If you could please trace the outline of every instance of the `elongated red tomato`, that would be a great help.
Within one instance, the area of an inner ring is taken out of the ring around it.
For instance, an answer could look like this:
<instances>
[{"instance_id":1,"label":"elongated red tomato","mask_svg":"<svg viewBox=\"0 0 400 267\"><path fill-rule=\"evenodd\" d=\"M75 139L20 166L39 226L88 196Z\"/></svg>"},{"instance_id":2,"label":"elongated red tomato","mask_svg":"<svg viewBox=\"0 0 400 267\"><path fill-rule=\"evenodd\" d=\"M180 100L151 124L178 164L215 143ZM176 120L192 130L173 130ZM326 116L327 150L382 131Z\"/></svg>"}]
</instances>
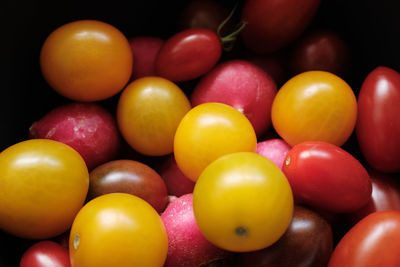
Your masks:
<instances>
[{"instance_id":1,"label":"elongated red tomato","mask_svg":"<svg viewBox=\"0 0 400 267\"><path fill-rule=\"evenodd\" d=\"M320 0L304 0L300 1L286 0L246 0L242 14L242 20L248 23L247 27L243 30L242 35L244 43L250 50L260 54L265 54L275 51L291 42L303 32L313 17L320 3Z\"/></svg>"},{"instance_id":2,"label":"elongated red tomato","mask_svg":"<svg viewBox=\"0 0 400 267\"><path fill-rule=\"evenodd\" d=\"M356 126L356 134L363 154L371 166L376 169L383 172L400 172L400 77L399 73L387 67L378 67L367 76L361 88L358 99L358 120Z\"/></svg>"},{"instance_id":3,"label":"elongated red tomato","mask_svg":"<svg viewBox=\"0 0 400 267\"><path fill-rule=\"evenodd\" d=\"M71 265L69 255L69 251L57 243L52 241L46 240L38 242L25 251L21 259L20 263L20 267L70 267Z\"/></svg>"},{"instance_id":4,"label":"elongated red tomato","mask_svg":"<svg viewBox=\"0 0 400 267\"><path fill-rule=\"evenodd\" d=\"M331 257L328 267L375 267L379 266L392 267L400 266L400 211L382 211L373 213L366 217L353 227L342 239L336 247Z\"/></svg>"},{"instance_id":5,"label":"elongated red tomato","mask_svg":"<svg viewBox=\"0 0 400 267\"><path fill-rule=\"evenodd\" d=\"M293 191L296 201L329 211L336 212L349 212L354 211L362 207L370 200L372 189L371 182L368 174L364 167L350 154L339 147L328 143L315 141L310 141L299 144L295 146L289 151L282 169L288 179Z\"/></svg>"},{"instance_id":6,"label":"elongated red tomato","mask_svg":"<svg viewBox=\"0 0 400 267\"><path fill-rule=\"evenodd\" d=\"M156 60L156 72L158 75L173 81L187 81L201 76L213 68L218 61L221 55L221 45L218 37L215 32L204 28L194 28L181 31L166 41L160 50Z\"/></svg>"}]
</instances>

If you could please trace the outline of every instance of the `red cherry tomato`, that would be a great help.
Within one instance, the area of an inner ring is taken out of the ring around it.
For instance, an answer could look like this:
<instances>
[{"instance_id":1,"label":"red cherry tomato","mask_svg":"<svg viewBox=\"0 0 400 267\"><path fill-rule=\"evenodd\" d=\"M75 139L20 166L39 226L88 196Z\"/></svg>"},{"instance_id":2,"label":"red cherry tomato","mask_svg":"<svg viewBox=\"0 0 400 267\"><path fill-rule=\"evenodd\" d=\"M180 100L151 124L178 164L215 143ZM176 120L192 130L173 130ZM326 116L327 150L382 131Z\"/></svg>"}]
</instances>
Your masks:
<instances>
[{"instance_id":1,"label":"red cherry tomato","mask_svg":"<svg viewBox=\"0 0 400 267\"><path fill-rule=\"evenodd\" d=\"M335 249L331 257L328 267L375 267L379 266L390 267L396 267L400 266L400 212L396 211L383 211L373 213L366 217L357 224L344 236Z\"/></svg>"},{"instance_id":2,"label":"red cherry tomato","mask_svg":"<svg viewBox=\"0 0 400 267\"><path fill-rule=\"evenodd\" d=\"M168 39L161 48L156 60L156 73L159 75L172 81L184 81L191 80L200 76L211 70L218 61L221 55L221 45L218 37L215 32L207 29L199 28L192 29L188 29L180 32Z\"/></svg>"},{"instance_id":3,"label":"red cherry tomato","mask_svg":"<svg viewBox=\"0 0 400 267\"><path fill-rule=\"evenodd\" d=\"M358 120L356 126L356 132L359 144L362 152L369 164L374 168L383 172L400 172L400 77L399 73L387 67L378 67L367 76L361 88L358 99Z\"/></svg>"},{"instance_id":4,"label":"red cherry tomato","mask_svg":"<svg viewBox=\"0 0 400 267\"><path fill-rule=\"evenodd\" d=\"M69 254L68 250L57 243L50 241L40 241L32 246L27 250L26 250L21 259L20 263L20 267L71 267L70 261Z\"/></svg>"},{"instance_id":5,"label":"red cherry tomato","mask_svg":"<svg viewBox=\"0 0 400 267\"><path fill-rule=\"evenodd\" d=\"M259 54L264 54L273 52L286 45L300 35L307 26L313 17L320 3L320 0L304 0L300 1L286 0L275 0L271 1L259 0L247 0L244 6L242 14L242 21L248 22L246 27L242 33L243 41L247 48Z\"/></svg>"},{"instance_id":6,"label":"red cherry tomato","mask_svg":"<svg viewBox=\"0 0 400 267\"><path fill-rule=\"evenodd\" d=\"M298 42L294 48L290 61L291 69L293 74L298 74L306 71L315 70L321 70L333 73L337 75L341 75L346 74L349 61L349 50L346 44L337 33L326 31L316 31L307 35Z\"/></svg>"},{"instance_id":7,"label":"red cherry tomato","mask_svg":"<svg viewBox=\"0 0 400 267\"><path fill-rule=\"evenodd\" d=\"M359 210L353 213L347 214L347 218L350 224L353 225L360 220L370 214L377 211L392 210L396 210L400 211L400 184L399 180L400 176L396 177L392 175L385 174L374 171L369 172L372 184L372 193L371 198L367 205L366 205Z\"/></svg>"},{"instance_id":8,"label":"red cherry tomato","mask_svg":"<svg viewBox=\"0 0 400 267\"><path fill-rule=\"evenodd\" d=\"M362 165L351 155L339 147L328 143L315 141L310 141L299 144L295 146L289 151L282 169L290 183L297 202L302 202L321 209L334 212L350 212L359 209L369 201L372 189L368 173Z\"/></svg>"}]
</instances>

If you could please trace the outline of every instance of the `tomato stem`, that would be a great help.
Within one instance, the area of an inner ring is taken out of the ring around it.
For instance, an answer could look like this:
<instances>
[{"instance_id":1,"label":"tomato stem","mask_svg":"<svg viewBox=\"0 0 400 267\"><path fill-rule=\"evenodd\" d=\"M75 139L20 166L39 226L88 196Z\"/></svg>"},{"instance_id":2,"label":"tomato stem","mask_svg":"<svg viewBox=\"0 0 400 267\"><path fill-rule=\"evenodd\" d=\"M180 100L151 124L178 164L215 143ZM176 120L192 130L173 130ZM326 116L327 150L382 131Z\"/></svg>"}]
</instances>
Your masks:
<instances>
[{"instance_id":1,"label":"tomato stem","mask_svg":"<svg viewBox=\"0 0 400 267\"><path fill-rule=\"evenodd\" d=\"M234 7L226 19L219 25L217 30L217 34L221 42L223 50L227 52L231 51L233 48L236 41L236 40L243 29L247 26L247 22L242 21L236 25L236 26L232 32L224 36L222 36L222 30L226 25L232 18L238 6L237 2Z\"/></svg>"}]
</instances>

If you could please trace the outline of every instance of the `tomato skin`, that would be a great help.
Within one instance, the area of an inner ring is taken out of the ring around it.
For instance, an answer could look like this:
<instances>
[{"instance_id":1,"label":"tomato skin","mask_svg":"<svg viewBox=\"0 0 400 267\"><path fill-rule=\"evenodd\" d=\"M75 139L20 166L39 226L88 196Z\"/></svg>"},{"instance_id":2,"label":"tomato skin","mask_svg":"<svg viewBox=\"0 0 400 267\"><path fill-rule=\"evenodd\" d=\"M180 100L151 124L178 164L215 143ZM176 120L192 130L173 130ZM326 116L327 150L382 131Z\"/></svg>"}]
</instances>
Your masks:
<instances>
[{"instance_id":1,"label":"tomato skin","mask_svg":"<svg viewBox=\"0 0 400 267\"><path fill-rule=\"evenodd\" d=\"M125 88L120 97L117 108L117 121L120 132L129 145L134 149L140 153L151 156L156 156L167 155L173 151L173 143L175 132L182 118L190 109L190 102L186 96L178 86L166 79L159 77L148 76L136 80L131 83Z\"/></svg>"},{"instance_id":2,"label":"tomato skin","mask_svg":"<svg viewBox=\"0 0 400 267\"><path fill-rule=\"evenodd\" d=\"M271 245L283 235L290 223L293 212L293 196L287 180L282 172L274 163L262 156L252 152L238 152L223 156L212 162L201 174L195 186L193 194L193 202L194 212L198 226L205 237L215 245L226 250L238 252L247 252L262 249Z\"/></svg>"},{"instance_id":3,"label":"tomato skin","mask_svg":"<svg viewBox=\"0 0 400 267\"><path fill-rule=\"evenodd\" d=\"M346 218L349 222L350 225L353 225L360 220L370 214L377 211L391 210L395 210L400 211L400 186L399 179L400 177L392 175L382 173L372 170L369 171L372 184L372 192L370 201L364 206L359 210L352 213L346 214Z\"/></svg>"},{"instance_id":4,"label":"tomato skin","mask_svg":"<svg viewBox=\"0 0 400 267\"><path fill-rule=\"evenodd\" d=\"M168 243L167 234L165 228L161 219L157 212L146 202L138 197L124 193L112 193L97 197L89 202L80 210L75 219L70 232L69 247L71 263L72 267L107 267L111 266L128 267L159 267L163 266L167 255Z\"/></svg>"},{"instance_id":5,"label":"tomato skin","mask_svg":"<svg viewBox=\"0 0 400 267\"><path fill-rule=\"evenodd\" d=\"M331 227L326 220L316 213L304 207L295 205L292 220L284 235L275 243L271 246L264 249L253 252L246 253L242 253L238 255L239 266L248 267L268 267L272 266L287 267L305 267L303 266L315 267L326 266L329 260L333 247L333 240Z\"/></svg>"},{"instance_id":6,"label":"tomato skin","mask_svg":"<svg viewBox=\"0 0 400 267\"><path fill-rule=\"evenodd\" d=\"M354 129L357 117L357 102L354 93L348 84L343 80L337 76L331 73L323 71L309 71L297 75L284 84L278 92L272 104L271 116L273 125L278 134L290 145L292 146L305 141L322 141L331 143L335 145L340 146L344 144L350 136Z\"/></svg>"},{"instance_id":7,"label":"tomato skin","mask_svg":"<svg viewBox=\"0 0 400 267\"><path fill-rule=\"evenodd\" d=\"M298 203L305 203L324 210L335 212L350 212L359 209L366 204L370 200L372 189L371 182L368 173L362 165L351 155L341 148L328 143L314 141L312 142L306 142L296 145L289 151L282 169L290 183L295 197Z\"/></svg>"},{"instance_id":8,"label":"tomato skin","mask_svg":"<svg viewBox=\"0 0 400 267\"><path fill-rule=\"evenodd\" d=\"M220 103L205 103L192 108L185 116L180 123L176 132L174 139L174 156L177 164L183 174L193 181L197 180L203 170L212 162L221 156L236 152L255 152L257 144L256 134L250 122L244 115L234 108L228 105Z\"/></svg>"},{"instance_id":9,"label":"tomato skin","mask_svg":"<svg viewBox=\"0 0 400 267\"><path fill-rule=\"evenodd\" d=\"M294 48L290 60L290 66L293 74L298 74L306 71L315 70L321 70L330 72L339 75L343 75L347 73L349 60L349 49L346 44L339 35L333 32L324 30L326 31L316 31L307 35L298 42Z\"/></svg>"},{"instance_id":10,"label":"tomato skin","mask_svg":"<svg viewBox=\"0 0 400 267\"><path fill-rule=\"evenodd\" d=\"M57 243L51 241L40 241L32 246L27 250L24 253L21 259L20 263L20 267L71 267L68 250Z\"/></svg>"},{"instance_id":11,"label":"tomato skin","mask_svg":"<svg viewBox=\"0 0 400 267\"><path fill-rule=\"evenodd\" d=\"M384 172L399 172L400 170L400 109L400 74L392 69L385 67L378 67L368 75L362 85L358 98L358 119L356 129L357 138L362 152L367 161L374 169Z\"/></svg>"},{"instance_id":12,"label":"tomato skin","mask_svg":"<svg viewBox=\"0 0 400 267\"><path fill-rule=\"evenodd\" d=\"M221 56L222 51L219 39L215 32L202 28L194 28L190 29L184 30L176 34L166 41L160 50L156 60L156 73L160 76L175 82L180 81L187 81L201 76L213 68L216 64Z\"/></svg>"},{"instance_id":13,"label":"tomato skin","mask_svg":"<svg viewBox=\"0 0 400 267\"><path fill-rule=\"evenodd\" d=\"M78 152L63 143L46 139L32 139L15 144L0 153L0 228L16 236L29 239L41 239L50 238L65 232L71 225L76 214L82 206L85 200L89 185L89 175L85 162Z\"/></svg>"},{"instance_id":14,"label":"tomato skin","mask_svg":"<svg viewBox=\"0 0 400 267\"><path fill-rule=\"evenodd\" d=\"M336 247L331 257L328 267L379 267L377 266L393 267L400 266L400 255L398 252L400 248L400 211L381 211L370 214L355 225L340 241Z\"/></svg>"},{"instance_id":15,"label":"tomato skin","mask_svg":"<svg viewBox=\"0 0 400 267\"><path fill-rule=\"evenodd\" d=\"M321 0L305 0L301 1L283 0L272 0L268 1L262 0L247 0L242 11L242 20L248 23L242 34L244 44L251 50L259 54L265 54L273 52L286 45L300 35L310 22L318 8Z\"/></svg>"},{"instance_id":16,"label":"tomato skin","mask_svg":"<svg viewBox=\"0 0 400 267\"><path fill-rule=\"evenodd\" d=\"M65 97L78 101L96 101L108 98L116 94L121 91L130 78L132 71L132 54L129 43L125 36L117 29L111 25L100 21L92 20L79 20L61 26L51 33L42 46L40 57L40 64L43 76L52 88Z\"/></svg>"}]
</instances>

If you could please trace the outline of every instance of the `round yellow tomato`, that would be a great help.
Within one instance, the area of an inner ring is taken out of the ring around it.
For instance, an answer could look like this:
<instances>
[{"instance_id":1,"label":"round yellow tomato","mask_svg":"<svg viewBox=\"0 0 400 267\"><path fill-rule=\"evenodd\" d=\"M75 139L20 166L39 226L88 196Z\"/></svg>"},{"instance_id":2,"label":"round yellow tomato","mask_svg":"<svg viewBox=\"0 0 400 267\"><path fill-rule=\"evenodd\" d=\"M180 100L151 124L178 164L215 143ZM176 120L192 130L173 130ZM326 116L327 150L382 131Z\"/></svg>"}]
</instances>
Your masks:
<instances>
[{"instance_id":1,"label":"round yellow tomato","mask_svg":"<svg viewBox=\"0 0 400 267\"><path fill-rule=\"evenodd\" d=\"M182 172L191 180L196 181L203 170L210 163L221 156L235 152L255 152L257 143L256 134L249 120L241 113L229 105L218 103L206 103L197 106L190 110L181 121L176 132L174 142L174 153L177 164Z\"/></svg>"},{"instance_id":2,"label":"round yellow tomato","mask_svg":"<svg viewBox=\"0 0 400 267\"><path fill-rule=\"evenodd\" d=\"M53 237L62 233L70 227L77 213L84 203L89 185L89 176L87 168L83 159L75 150L65 144L50 140L38 139L33 139L13 145L0 153L0 228L16 236L32 239L43 239Z\"/></svg>"},{"instance_id":3,"label":"round yellow tomato","mask_svg":"<svg viewBox=\"0 0 400 267\"><path fill-rule=\"evenodd\" d=\"M71 229L69 243L69 247L72 267L107 267L111 266L126 267L162 267L166 258L168 247L168 240L165 228L161 219L157 212L145 201L133 195L122 193L113 193L100 196L87 203L80 211L76 217Z\"/></svg>"},{"instance_id":4,"label":"round yellow tomato","mask_svg":"<svg viewBox=\"0 0 400 267\"><path fill-rule=\"evenodd\" d=\"M160 77L145 77L136 80L126 87L120 97L117 109L117 119L119 128L124 138L133 149L143 154L151 156L160 156L172 153L174 136L179 123L183 117L190 109L190 102L180 88L170 81Z\"/></svg>"},{"instance_id":5,"label":"round yellow tomato","mask_svg":"<svg viewBox=\"0 0 400 267\"><path fill-rule=\"evenodd\" d=\"M238 152L221 157L210 164L201 174L194 188L193 201L194 212L198 226L205 237L215 245L226 250L238 252L244 252L258 250L269 246L278 240L285 232L292 218L293 206L293 195L289 184L284 174L274 163L262 156L249 152Z\"/></svg>"},{"instance_id":6,"label":"round yellow tomato","mask_svg":"<svg viewBox=\"0 0 400 267\"><path fill-rule=\"evenodd\" d=\"M357 115L357 105L356 98L352 90L347 83L337 76L328 72L320 71L309 71L295 76L282 86L275 98L272 107L272 122L275 129L280 136L288 143L292 146L305 141L324 141L339 146L343 145L349 137L354 129Z\"/></svg>"},{"instance_id":7,"label":"round yellow tomato","mask_svg":"<svg viewBox=\"0 0 400 267\"><path fill-rule=\"evenodd\" d=\"M106 23L93 20L81 20L66 24L58 28L50 34L44 43L41 50L40 61L43 76L52 88L65 97L78 101L95 101L108 98L116 94L123 89L130 78L132 70L133 58L129 43L125 36L116 28Z\"/></svg>"}]
</instances>

